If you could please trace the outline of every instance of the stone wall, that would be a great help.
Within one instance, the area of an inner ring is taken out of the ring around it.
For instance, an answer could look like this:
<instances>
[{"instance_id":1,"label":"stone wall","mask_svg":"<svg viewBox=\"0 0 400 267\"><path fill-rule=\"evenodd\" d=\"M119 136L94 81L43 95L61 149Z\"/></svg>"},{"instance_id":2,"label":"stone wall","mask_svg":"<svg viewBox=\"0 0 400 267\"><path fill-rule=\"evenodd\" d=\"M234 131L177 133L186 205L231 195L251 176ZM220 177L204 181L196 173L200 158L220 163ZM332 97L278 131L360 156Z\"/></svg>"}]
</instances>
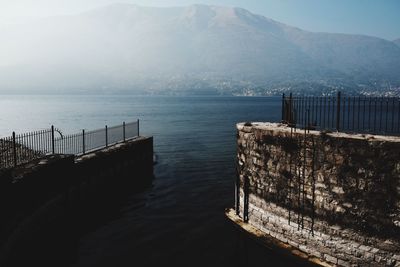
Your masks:
<instances>
[{"instance_id":1,"label":"stone wall","mask_svg":"<svg viewBox=\"0 0 400 267\"><path fill-rule=\"evenodd\" d=\"M314 131L295 130L279 124L261 123L237 124L237 143L238 147L237 162L238 173L236 209L239 216L245 221L275 238L332 265L347 266L400 266L400 138L392 137L353 135L341 133L329 133Z\"/></svg>"},{"instance_id":2,"label":"stone wall","mask_svg":"<svg viewBox=\"0 0 400 267\"><path fill-rule=\"evenodd\" d=\"M153 138L140 137L135 139L122 143L78 157L71 155L52 155L12 169L0 171L0 210L1 214L0 227L0 266L24 266L27 253L35 254L35 246L45 242L36 238L45 238L42 234L44 228L54 227L54 233L60 240L75 238L74 243L80 230L91 218L93 211L106 212L108 206L125 191L130 192L141 189L150 183L153 177ZM37 253L45 253L47 258L52 253L42 252ZM64 249L57 249L57 253Z\"/></svg>"}]
</instances>

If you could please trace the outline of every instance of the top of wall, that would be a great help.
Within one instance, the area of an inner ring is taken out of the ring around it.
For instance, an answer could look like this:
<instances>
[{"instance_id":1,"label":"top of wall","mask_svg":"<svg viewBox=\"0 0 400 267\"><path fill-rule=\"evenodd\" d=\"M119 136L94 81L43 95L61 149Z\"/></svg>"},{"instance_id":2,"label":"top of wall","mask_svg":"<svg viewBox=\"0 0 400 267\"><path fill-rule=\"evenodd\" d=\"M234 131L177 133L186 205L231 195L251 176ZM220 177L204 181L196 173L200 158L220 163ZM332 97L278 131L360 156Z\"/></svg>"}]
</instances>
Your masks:
<instances>
[{"instance_id":1,"label":"top of wall","mask_svg":"<svg viewBox=\"0 0 400 267\"><path fill-rule=\"evenodd\" d=\"M251 132L255 129L274 132L279 133L291 133L292 129L298 133L304 133L304 129L296 129L289 127L285 124L280 123L258 122L251 122L251 126L244 126L250 123L247 122L245 123L242 122L237 124L236 126L239 131L246 132ZM336 138L356 139L361 140L365 140L371 142L377 141L378 142L393 142L400 143L400 136L385 136L381 135L361 134L350 133L336 132L325 132L328 136ZM307 131L307 135L320 135L321 131L311 130Z\"/></svg>"}]
</instances>

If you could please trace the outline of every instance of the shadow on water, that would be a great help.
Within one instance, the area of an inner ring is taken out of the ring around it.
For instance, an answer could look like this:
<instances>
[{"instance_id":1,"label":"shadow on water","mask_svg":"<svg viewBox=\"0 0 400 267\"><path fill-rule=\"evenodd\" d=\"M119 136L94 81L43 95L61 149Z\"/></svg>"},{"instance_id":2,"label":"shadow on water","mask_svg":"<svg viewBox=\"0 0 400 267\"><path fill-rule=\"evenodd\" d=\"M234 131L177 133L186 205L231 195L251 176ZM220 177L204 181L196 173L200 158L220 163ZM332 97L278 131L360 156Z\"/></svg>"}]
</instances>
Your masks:
<instances>
[{"instance_id":1,"label":"shadow on water","mask_svg":"<svg viewBox=\"0 0 400 267\"><path fill-rule=\"evenodd\" d=\"M259 265L270 266L314 266L303 261L292 258L282 258L233 226L231 222L224 217L222 208L220 213L212 210L200 196L193 192L189 193L194 197L198 197L200 206L192 211L186 210L188 207L178 199L169 203L160 202L154 191L154 183L139 190L134 190L130 187L123 187L118 191L102 193L92 200L85 203L79 211L74 211L66 215L56 214L34 232L29 234L14 253L7 266L15 267L20 266L40 266L45 267L62 266L166 266L255 266ZM176 210L172 211L168 205L173 205ZM176 215L178 212L185 215ZM203 200L204 207L200 205ZM166 193L170 195L169 189Z\"/></svg>"},{"instance_id":2,"label":"shadow on water","mask_svg":"<svg viewBox=\"0 0 400 267\"><path fill-rule=\"evenodd\" d=\"M154 175L138 187L138 184L126 183L125 184L96 192L91 192L90 196L80 203L78 209L66 209L50 216L33 230L22 234L23 238L18 243L9 256L5 267L36 266L48 267L61 266L70 266L78 261L79 243L81 238L100 227L109 223L116 219L121 217L123 213L122 207L129 199L136 198L136 208L145 206L143 195L151 189Z\"/></svg>"}]
</instances>

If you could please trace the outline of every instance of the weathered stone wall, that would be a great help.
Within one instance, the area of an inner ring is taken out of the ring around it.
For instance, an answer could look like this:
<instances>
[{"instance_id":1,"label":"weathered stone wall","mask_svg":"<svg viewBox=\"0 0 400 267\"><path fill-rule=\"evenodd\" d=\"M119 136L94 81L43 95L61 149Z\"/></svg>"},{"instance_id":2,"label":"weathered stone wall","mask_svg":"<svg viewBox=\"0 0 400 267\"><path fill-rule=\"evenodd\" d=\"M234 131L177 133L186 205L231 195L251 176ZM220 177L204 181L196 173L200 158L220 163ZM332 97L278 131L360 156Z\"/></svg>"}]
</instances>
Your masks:
<instances>
[{"instance_id":1,"label":"weathered stone wall","mask_svg":"<svg viewBox=\"0 0 400 267\"><path fill-rule=\"evenodd\" d=\"M238 170L237 211L244 220L275 238L313 256L317 257L333 265L348 266L352 265L367 266L400 266L400 138L392 137L353 135L338 133L326 133L315 131L294 130L283 125L264 123L254 123L250 125L238 124L238 149L237 162Z\"/></svg>"},{"instance_id":2,"label":"weathered stone wall","mask_svg":"<svg viewBox=\"0 0 400 267\"><path fill-rule=\"evenodd\" d=\"M59 237L77 235L78 228L85 224L94 210L104 211L109 204L125 190L133 191L138 190L150 183L153 176L153 138L140 137L135 139L122 143L78 157L71 155L52 155L14 169L3 170L0 174L0 210L1 214L0 227L0 266L24 266L18 261L26 257L25 252L34 250L34 247L25 247L41 243L35 238L40 238L40 231L52 224L57 224L55 232Z\"/></svg>"}]
</instances>

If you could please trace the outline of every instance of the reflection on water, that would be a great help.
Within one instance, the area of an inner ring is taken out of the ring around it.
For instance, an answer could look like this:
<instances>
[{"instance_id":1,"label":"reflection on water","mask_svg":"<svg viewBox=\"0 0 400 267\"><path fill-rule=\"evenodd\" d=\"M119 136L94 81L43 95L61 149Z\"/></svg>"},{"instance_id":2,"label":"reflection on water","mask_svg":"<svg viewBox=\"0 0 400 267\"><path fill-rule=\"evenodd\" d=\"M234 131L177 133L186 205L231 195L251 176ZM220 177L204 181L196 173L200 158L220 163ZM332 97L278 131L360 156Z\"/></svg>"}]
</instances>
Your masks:
<instances>
[{"instance_id":1,"label":"reflection on water","mask_svg":"<svg viewBox=\"0 0 400 267\"><path fill-rule=\"evenodd\" d=\"M141 133L154 136L155 150L158 162L155 166L155 178L151 188L140 194L131 194L113 208L119 210L106 220L101 220L93 227L83 233L76 246L75 262L70 266L162 266L166 265L185 266L253 266L257 264L289 266L300 265L278 257L259 245L242 237L237 231L224 217L224 209L233 206L235 169L236 134L235 123L242 121L276 121L280 119L280 98L244 97L146 97L124 96L44 96L40 97L16 96L1 97L0 103L2 115L0 123L0 135L5 135L13 129L20 131L44 127L52 123L67 132L73 132L77 129L99 128L106 124L118 124L122 121L141 119ZM63 260L59 259L59 267Z\"/></svg>"}]
</instances>

